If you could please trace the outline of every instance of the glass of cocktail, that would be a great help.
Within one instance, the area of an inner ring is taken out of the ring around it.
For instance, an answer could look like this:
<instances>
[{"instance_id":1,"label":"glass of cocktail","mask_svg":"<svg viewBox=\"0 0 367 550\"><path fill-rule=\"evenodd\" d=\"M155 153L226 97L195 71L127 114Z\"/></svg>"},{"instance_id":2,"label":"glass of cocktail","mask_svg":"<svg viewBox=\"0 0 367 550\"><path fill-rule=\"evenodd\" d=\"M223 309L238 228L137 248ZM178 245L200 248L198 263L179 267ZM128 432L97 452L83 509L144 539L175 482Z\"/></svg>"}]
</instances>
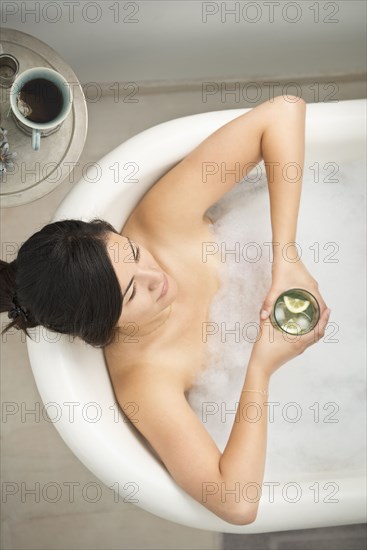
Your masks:
<instances>
[{"instance_id":1,"label":"glass of cocktail","mask_svg":"<svg viewBox=\"0 0 367 550\"><path fill-rule=\"evenodd\" d=\"M309 292L304 289L294 288L282 293L277 299L275 303L271 314L270 319L274 327L288 334L296 335L300 335L308 333L315 327L319 320L320 316L320 307L315 297Z\"/></svg>"}]
</instances>

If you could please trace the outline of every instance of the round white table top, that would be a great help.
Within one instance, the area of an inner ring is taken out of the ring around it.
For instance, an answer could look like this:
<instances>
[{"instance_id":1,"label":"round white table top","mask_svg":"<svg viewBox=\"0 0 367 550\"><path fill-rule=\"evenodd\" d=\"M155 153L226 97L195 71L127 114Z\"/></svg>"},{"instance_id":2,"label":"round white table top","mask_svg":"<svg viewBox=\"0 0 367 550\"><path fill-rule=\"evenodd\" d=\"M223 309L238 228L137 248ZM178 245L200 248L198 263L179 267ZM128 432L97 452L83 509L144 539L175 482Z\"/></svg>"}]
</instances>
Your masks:
<instances>
[{"instance_id":1,"label":"round white table top","mask_svg":"<svg viewBox=\"0 0 367 550\"><path fill-rule=\"evenodd\" d=\"M68 82L72 88L73 98L72 108L68 116L57 131L50 135L41 137L41 146L39 151L33 151L31 144L31 136L22 131L15 123L10 107L10 88L0 87L1 106L0 111L0 126L7 130L7 140L9 144L9 153L16 152L17 156L13 160L14 165L8 169L0 178L0 207L13 207L34 201L51 192L70 175L82 152L86 138L88 123L87 105L82 88L74 72L68 64L60 57L58 53L45 43L31 35L13 29L3 28L1 34L1 44L3 52L15 56L19 63L19 74L28 69L36 67L47 67L58 71Z\"/></svg>"}]
</instances>

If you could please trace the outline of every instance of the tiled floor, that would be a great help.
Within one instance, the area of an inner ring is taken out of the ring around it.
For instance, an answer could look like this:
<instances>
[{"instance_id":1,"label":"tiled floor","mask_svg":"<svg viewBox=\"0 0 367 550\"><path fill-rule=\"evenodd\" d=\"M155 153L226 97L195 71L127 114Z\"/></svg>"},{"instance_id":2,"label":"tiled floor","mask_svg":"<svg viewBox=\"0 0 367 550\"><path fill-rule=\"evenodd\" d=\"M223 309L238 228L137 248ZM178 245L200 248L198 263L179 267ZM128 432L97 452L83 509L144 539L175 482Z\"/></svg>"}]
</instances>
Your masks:
<instances>
[{"instance_id":1,"label":"tiled floor","mask_svg":"<svg viewBox=\"0 0 367 550\"><path fill-rule=\"evenodd\" d=\"M223 537L223 550L366 550L366 524L358 524L344 526L277 532L255 535L239 535L225 534Z\"/></svg>"},{"instance_id":2,"label":"tiled floor","mask_svg":"<svg viewBox=\"0 0 367 550\"><path fill-rule=\"evenodd\" d=\"M201 549L239 548L264 549L313 549L362 548L364 534L363 526L349 526L338 528L272 533L261 535L227 535L187 528L161 519L135 506L124 503L114 503L110 490L101 485L102 495L98 503L92 503L83 498L81 488L88 482L100 483L71 452L52 425L41 416L29 414L23 419L19 410L13 409L13 413L2 424L2 484L6 483L7 494L6 501L2 503L1 546L4 550L39 549ZM138 103L114 102L113 96L104 96L97 102L88 103L89 129L85 148L74 173L74 182L79 181L84 163L97 161L106 153L128 138L153 125L178 117L201 112L231 108L242 108L254 106L244 103L214 101L203 103L200 90L140 95ZM3 338L1 349L1 400L34 410L36 402L42 404L30 368L25 341L16 333ZM10 246L19 245L39 228L50 221L58 205L74 184L67 179L53 192L37 201L15 208L1 209L2 259L10 261L14 258L6 256ZM340 100L364 97L360 84L340 84ZM56 502L51 502L54 495L43 494L42 490L48 482L58 483L61 489L61 498ZM67 489L71 481L78 483L73 502ZM313 101L308 92L306 82L304 98L308 101ZM37 503L37 482L40 488L40 499ZM2 324L8 323L7 316L3 313ZM28 491L36 487L36 495Z\"/></svg>"}]
</instances>

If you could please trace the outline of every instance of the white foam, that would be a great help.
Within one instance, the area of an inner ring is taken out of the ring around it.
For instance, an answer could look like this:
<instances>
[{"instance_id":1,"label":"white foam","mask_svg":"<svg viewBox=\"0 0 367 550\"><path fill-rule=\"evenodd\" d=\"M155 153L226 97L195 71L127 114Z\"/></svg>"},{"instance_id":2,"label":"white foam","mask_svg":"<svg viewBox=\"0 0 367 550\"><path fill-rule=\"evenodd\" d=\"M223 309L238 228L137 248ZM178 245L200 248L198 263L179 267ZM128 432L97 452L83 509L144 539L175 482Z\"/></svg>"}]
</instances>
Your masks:
<instances>
[{"instance_id":1,"label":"white foam","mask_svg":"<svg viewBox=\"0 0 367 550\"><path fill-rule=\"evenodd\" d=\"M326 303L332 310L329 327L323 340L307 349L304 353L281 367L271 378L269 401L279 403L274 409L274 420L268 423L268 437L265 479L281 477L283 472L293 474L363 470L365 463L365 337L366 331L365 308L365 211L366 183L363 161L341 165L332 183L326 179L316 184L312 172L304 173L296 242L301 246L303 263L319 283L319 289ZM247 177L207 211L213 221L213 239L222 248L223 254L220 274L223 284L211 303L209 320L230 329L238 322L241 330L249 323L258 323L260 306L271 284L271 266L269 254L271 238L270 203L263 163L261 163L262 177L254 184ZM247 339L240 332L240 340L236 342L235 335L219 330L216 335L208 336L207 344L210 357L208 368L199 374L188 396L189 402L222 452L225 447L231 430L251 351L256 330L249 331ZM245 247L249 242L258 243L261 256L256 262L246 261L243 256L225 255L225 251L237 247L249 258L254 258L255 247ZM303 415L296 423L291 421L297 411ZM314 255L318 246L319 258Z\"/></svg>"}]
</instances>

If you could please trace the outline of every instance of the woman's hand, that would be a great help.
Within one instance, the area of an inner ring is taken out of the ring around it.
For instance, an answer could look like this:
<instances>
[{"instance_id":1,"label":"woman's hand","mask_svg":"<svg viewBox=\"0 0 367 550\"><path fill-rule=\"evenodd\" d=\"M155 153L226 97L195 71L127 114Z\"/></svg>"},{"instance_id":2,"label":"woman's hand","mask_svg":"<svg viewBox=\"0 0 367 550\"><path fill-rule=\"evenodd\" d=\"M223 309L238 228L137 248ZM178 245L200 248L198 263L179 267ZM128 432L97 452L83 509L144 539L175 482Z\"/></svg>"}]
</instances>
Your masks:
<instances>
[{"instance_id":1,"label":"woman's hand","mask_svg":"<svg viewBox=\"0 0 367 550\"><path fill-rule=\"evenodd\" d=\"M320 317L327 307L325 302L319 291L318 282L310 274L300 259L294 263L281 259L274 263L272 267L272 282L271 287L265 298L260 311L260 318L264 320L268 318L271 312L276 300L281 293L292 288L299 288L307 290L314 295L318 302L320 307Z\"/></svg>"},{"instance_id":2,"label":"woman's hand","mask_svg":"<svg viewBox=\"0 0 367 550\"><path fill-rule=\"evenodd\" d=\"M326 326L328 322L331 310L328 309L318 289L318 283L310 274L302 262L291 263L283 260L274 264L272 270L272 285L262 305L260 319L260 336L254 345L252 355L256 362L261 365L269 376L275 372L280 366L303 352L311 345L315 343L324 336ZM281 293L291 288L300 288L310 291L316 298L320 306L320 318L318 323L310 333L300 335L290 335L274 328L268 318L276 300Z\"/></svg>"},{"instance_id":3,"label":"woman's hand","mask_svg":"<svg viewBox=\"0 0 367 550\"><path fill-rule=\"evenodd\" d=\"M329 319L330 314L330 310L326 308L321 315L318 323L313 330L306 334L298 335L293 335L287 334L273 327L269 319L265 320L260 320L260 335L253 347L250 360L253 360L269 377L284 364L304 352L307 348L321 339L325 333L325 329Z\"/></svg>"}]
</instances>

